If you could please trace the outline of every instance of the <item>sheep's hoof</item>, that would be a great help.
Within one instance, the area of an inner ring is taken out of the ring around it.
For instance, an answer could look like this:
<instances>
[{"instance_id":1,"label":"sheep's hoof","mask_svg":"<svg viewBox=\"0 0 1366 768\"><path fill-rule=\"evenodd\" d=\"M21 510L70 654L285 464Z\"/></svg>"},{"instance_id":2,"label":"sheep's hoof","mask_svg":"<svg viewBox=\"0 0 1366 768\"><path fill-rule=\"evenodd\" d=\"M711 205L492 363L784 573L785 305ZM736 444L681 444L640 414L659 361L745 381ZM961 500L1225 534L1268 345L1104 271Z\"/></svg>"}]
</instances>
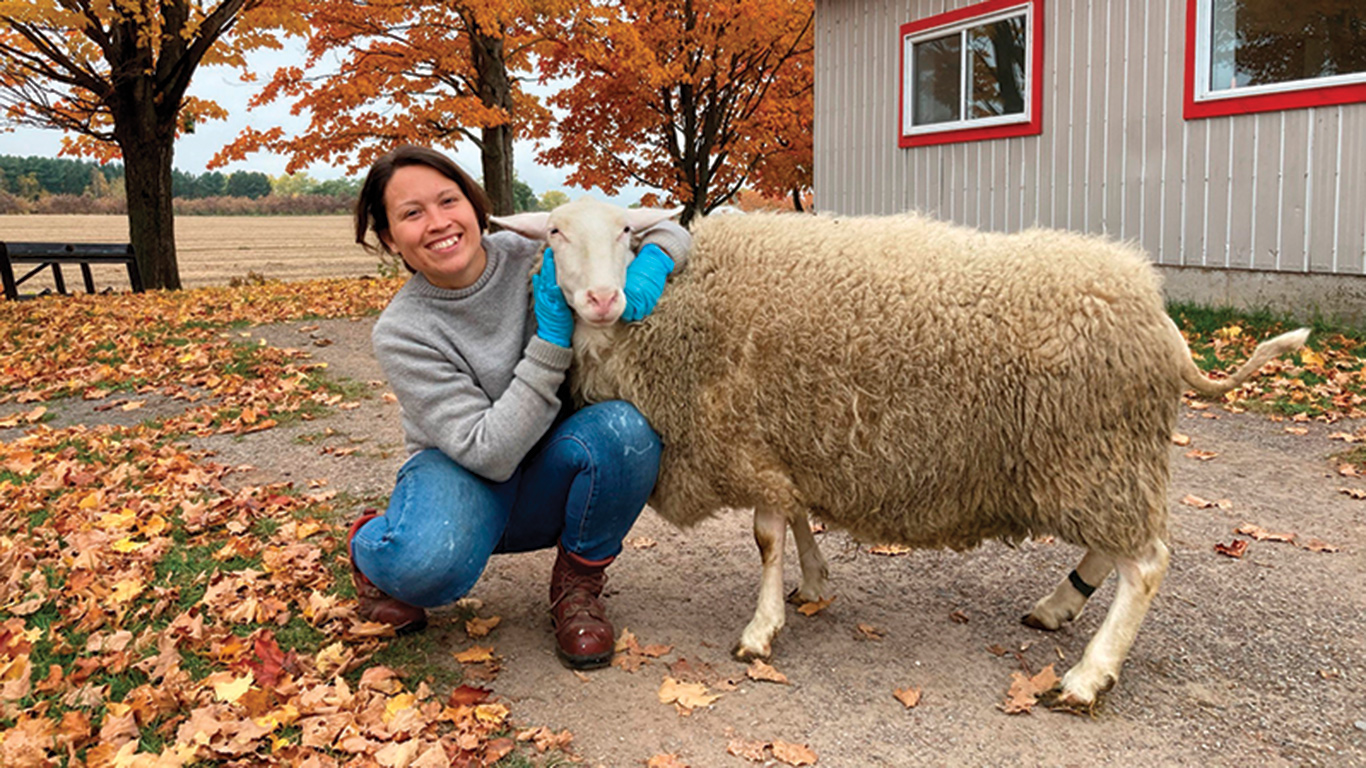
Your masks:
<instances>
[{"instance_id":1,"label":"sheep's hoof","mask_svg":"<svg viewBox=\"0 0 1366 768\"><path fill-rule=\"evenodd\" d=\"M1064 692L1060 684L1050 690L1042 693L1038 697L1040 703L1052 711L1094 718L1100 701L1099 696L1086 700L1074 692Z\"/></svg>"},{"instance_id":2,"label":"sheep's hoof","mask_svg":"<svg viewBox=\"0 0 1366 768\"><path fill-rule=\"evenodd\" d=\"M1034 629L1051 632L1056 630L1062 625L1049 626L1041 619L1037 617L1035 613L1031 613L1021 617L1021 623Z\"/></svg>"},{"instance_id":3,"label":"sheep's hoof","mask_svg":"<svg viewBox=\"0 0 1366 768\"><path fill-rule=\"evenodd\" d=\"M786 597L787 602L794 605L802 605L821 601L823 598L818 594L814 596L809 595L803 592L800 587L796 587Z\"/></svg>"},{"instance_id":4,"label":"sheep's hoof","mask_svg":"<svg viewBox=\"0 0 1366 768\"><path fill-rule=\"evenodd\" d=\"M761 650L746 647L742 644L737 644L732 650L732 656L737 660L743 662L749 662L758 659L768 660L771 655L771 648L765 648Z\"/></svg>"}]
</instances>

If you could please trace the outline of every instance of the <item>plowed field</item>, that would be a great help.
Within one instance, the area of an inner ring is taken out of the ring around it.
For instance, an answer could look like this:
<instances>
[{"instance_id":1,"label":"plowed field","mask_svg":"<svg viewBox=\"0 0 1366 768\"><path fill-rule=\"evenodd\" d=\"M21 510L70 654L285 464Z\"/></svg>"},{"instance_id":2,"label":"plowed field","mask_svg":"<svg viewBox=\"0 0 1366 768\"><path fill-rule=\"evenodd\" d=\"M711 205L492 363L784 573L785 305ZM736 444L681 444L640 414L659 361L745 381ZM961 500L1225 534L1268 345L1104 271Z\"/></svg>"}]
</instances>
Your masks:
<instances>
[{"instance_id":1,"label":"plowed field","mask_svg":"<svg viewBox=\"0 0 1366 768\"><path fill-rule=\"evenodd\" d=\"M355 245L351 219L346 216L282 216L278 217L182 216L175 220L178 264L184 287L226 284L233 278L246 278L250 272L269 279L290 281L322 277L376 275L379 259ZM85 215L0 216L0 241L25 241L83 243L128 242L127 219L121 216ZM97 290L108 286L120 291L127 288L127 274L119 268L97 268L94 273ZM46 270L21 286L23 291L30 293L53 284ZM81 290L79 269L69 266L64 272L69 290Z\"/></svg>"}]
</instances>

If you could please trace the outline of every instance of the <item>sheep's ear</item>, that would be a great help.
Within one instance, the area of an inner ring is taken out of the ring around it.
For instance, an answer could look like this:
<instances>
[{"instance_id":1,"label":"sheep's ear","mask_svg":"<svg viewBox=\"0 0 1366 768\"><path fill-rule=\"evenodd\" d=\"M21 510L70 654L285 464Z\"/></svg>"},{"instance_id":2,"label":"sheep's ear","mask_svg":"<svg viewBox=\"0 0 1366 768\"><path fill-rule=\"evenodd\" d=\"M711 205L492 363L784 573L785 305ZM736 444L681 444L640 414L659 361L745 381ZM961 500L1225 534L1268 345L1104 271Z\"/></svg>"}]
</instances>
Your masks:
<instances>
[{"instance_id":1,"label":"sheep's ear","mask_svg":"<svg viewBox=\"0 0 1366 768\"><path fill-rule=\"evenodd\" d=\"M633 232L638 232L651 227L665 220L678 215L685 209L681 207L670 209L642 208L626 209L626 220L627 224Z\"/></svg>"},{"instance_id":2,"label":"sheep's ear","mask_svg":"<svg viewBox=\"0 0 1366 768\"><path fill-rule=\"evenodd\" d=\"M529 212L505 216L490 216L488 220L492 223L528 238L538 240L546 240L549 232L549 226L550 212Z\"/></svg>"}]
</instances>

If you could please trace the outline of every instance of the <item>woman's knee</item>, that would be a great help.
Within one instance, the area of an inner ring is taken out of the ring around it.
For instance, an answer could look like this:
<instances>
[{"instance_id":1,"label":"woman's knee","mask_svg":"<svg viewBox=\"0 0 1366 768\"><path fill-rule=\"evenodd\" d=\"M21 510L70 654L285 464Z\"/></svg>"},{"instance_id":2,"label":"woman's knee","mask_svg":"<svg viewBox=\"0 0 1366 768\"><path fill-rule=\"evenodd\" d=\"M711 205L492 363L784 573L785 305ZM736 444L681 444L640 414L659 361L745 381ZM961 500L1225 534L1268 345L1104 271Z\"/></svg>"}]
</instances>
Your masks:
<instances>
[{"instance_id":1,"label":"woman's knee","mask_svg":"<svg viewBox=\"0 0 1366 768\"><path fill-rule=\"evenodd\" d=\"M402 467L387 513L361 530L352 543L353 556L362 572L385 593L416 606L433 607L452 602L468 592L480 576L506 524L509 499L501 499L497 489L463 469L438 452L422 452L411 459Z\"/></svg>"},{"instance_id":2,"label":"woman's knee","mask_svg":"<svg viewBox=\"0 0 1366 768\"><path fill-rule=\"evenodd\" d=\"M576 432L576 437L590 446L595 453L615 457L642 470L657 469L661 447L660 439L643 415L630 403L623 401L608 401L583 408L576 416L582 416L582 426Z\"/></svg>"}]
</instances>

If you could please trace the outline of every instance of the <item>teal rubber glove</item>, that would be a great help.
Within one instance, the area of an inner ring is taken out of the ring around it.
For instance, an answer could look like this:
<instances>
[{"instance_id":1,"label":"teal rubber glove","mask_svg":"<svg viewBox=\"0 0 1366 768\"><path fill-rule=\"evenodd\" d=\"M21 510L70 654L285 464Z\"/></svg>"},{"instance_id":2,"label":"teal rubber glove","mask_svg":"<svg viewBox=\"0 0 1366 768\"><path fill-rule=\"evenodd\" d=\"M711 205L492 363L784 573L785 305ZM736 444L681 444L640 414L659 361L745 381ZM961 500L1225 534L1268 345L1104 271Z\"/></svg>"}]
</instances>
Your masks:
<instances>
[{"instance_id":1,"label":"teal rubber glove","mask_svg":"<svg viewBox=\"0 0 1366 768\"><path fill-rule=\"evenodd\" d=\"M675 268L675 262L665 251L655 244L646 244L638 252L635 258L627 268L624 288L625 304L621 319L627 322L638 322L652 313L664 289L666 280Z\"/></svg>"},{"instance_id":2,"label":"teal rubber glove","mask_svg":"<svg viewBox=\"0 0 1366 768\"><path fill-rule=\"evenodd\" d=\"M552 250L548 247L544 253L541 269L538 273L532 276L532 290L534 305L534 312L537 323L537 335L547 342L566 348L570 348L574 323L573 313L565 300L563 292L557 284Z\"/></svg>"}]
</instances>

